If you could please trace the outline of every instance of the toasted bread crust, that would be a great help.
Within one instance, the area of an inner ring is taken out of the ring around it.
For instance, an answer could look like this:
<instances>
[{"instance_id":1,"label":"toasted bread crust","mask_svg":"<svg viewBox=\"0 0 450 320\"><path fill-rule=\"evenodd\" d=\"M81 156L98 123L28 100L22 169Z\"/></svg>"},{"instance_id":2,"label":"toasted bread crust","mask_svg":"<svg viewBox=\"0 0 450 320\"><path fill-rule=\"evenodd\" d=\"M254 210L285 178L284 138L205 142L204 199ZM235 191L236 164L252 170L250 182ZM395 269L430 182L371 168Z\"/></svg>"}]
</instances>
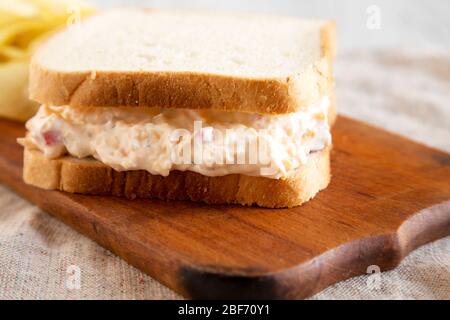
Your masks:
<instances>
[{"instance_id":1,"label":"toasted bread crust","mask_svg":"<svg viewBox=\"0 0 450 320\"><path fill-rule=\"evenodd\" d=\"M285 78L259 79L186 72L64 72L46 69L34 57L31 62L29 90L31 99L47 105L69 105L74 107L93 106L128 106L203 109L211 109L228 111L273 114L296 112L316 102L325 95L331 96L333 92L333 83L331 62L335 52L335 24L329 21L321 29L322 58L301 73Z\"/></svg>"},{"instance_id":2,"label":"toasted bread crust","mask_svg":"<svg viewBox=\"0 0 450 320\"><path fill-rule=\"evenodd\" d=\"M286 179L274 179L233 174L219 177L209 177L193 172L173 171L166 177L151 174L145 171L130 171L118 172L98 161L91 158L80 159L68 156L53 160L47 158L39 151L25 148L23 178L26 183L45 189L95 195L110 195L131 198L156 198L164 200L185 200L200 201L212 204L228 204L255 205L272 208L291 207L297 206L309 200L328 185L330 178L330 171L329 148L311 154L306 164L299 168L295 174Z\"/></svg>"}]
</instances>

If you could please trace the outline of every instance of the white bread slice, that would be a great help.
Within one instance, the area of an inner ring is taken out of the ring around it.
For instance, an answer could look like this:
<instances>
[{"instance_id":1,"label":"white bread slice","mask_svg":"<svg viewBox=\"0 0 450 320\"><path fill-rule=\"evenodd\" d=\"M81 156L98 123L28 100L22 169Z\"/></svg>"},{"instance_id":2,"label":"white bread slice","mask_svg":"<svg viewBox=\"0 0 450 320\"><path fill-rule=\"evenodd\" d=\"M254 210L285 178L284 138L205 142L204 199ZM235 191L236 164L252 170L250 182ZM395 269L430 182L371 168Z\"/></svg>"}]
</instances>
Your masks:
<instances>
[{"instance_id":1,"label":"white bread slice","mask_svg":"<svg viewBox=\"0 0 450 320\"><path fill-rule=\"evenodd\" d=\"M55 34L38 49L32 59L30 67L30 97L43 104L52 105L91 106L152 106L182 108L207 108L220 110L278 114L298 111L316 102L325 95L333 96L333 84L331 61L335 51L335 25L331 21L245 14L165 11L144 9L120 8L97 14L83 22L80 28L76 26Z\"/></svg>"},{"instance_id":2,"label":"white bread slice","mask_svg":"<svg viewBox=\"0 0 450 320\"><path fill-rule=\"evenodd\" d=\"M330 148L310 154L307 163L298 169L293 175L286 179L274 179L233 174L219 177L208 177L192 172L173 171L166 177L151 174L146 171L130 171L118 172L98 161L91 158L80 159L68 156L53 160L46 157L39 151L25 148L24 153L24 161L23 178L26 183L45 189L95 195L108 195L121 196L129 198L156 198L164 200L185 200L200 201L212 204L230 203L245 205L255 205L272 208L292 207L297 206L313 198L317 192L325 188L330 180Z\"/></svg>"}]
</instances>

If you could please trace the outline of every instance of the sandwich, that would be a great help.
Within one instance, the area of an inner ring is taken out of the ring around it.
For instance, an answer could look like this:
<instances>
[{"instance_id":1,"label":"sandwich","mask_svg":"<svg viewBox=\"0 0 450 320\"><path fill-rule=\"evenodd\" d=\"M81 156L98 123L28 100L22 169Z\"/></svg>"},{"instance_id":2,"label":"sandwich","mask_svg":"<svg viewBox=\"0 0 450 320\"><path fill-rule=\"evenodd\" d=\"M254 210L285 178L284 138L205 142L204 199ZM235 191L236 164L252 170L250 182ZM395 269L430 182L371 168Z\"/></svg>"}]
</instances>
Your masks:
<instances>
[{"instance_id":1,"label":"sandwich","mask_svg":"<svg viewBox=\"0 0 450 320\"><path fill-rule=\"evenodd\" d=\"M54 35L38 48L30 62L29 96L41 105L36 115L26 123L27 133L19 142L24 146L23 178L25 183L46 189L94 195L200 201L210 204L235 204L273 208L294 207L308 201L329 184L331 139L330 128L336 117L332 65L335 49L335 25L332 21L247 14L171 11L130 8L120 8L99 13Z\"/></svg>"}]
</instances>

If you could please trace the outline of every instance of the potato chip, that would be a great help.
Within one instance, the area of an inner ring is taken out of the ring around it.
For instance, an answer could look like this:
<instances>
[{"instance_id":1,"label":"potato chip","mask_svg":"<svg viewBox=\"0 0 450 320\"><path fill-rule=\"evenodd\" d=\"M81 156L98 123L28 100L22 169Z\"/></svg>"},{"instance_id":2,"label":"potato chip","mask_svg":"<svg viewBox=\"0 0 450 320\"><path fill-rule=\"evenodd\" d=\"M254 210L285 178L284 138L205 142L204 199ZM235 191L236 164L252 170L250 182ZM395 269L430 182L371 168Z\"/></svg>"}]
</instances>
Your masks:
<instances>
[{"instance_id":1,"label":"potato chip","mask_svg":"<svg viewBox=\"0 0 450 320\"><path fill-rule=\"evenodd\" d=\"M12 62L0 64L0 86L5 94L0 94L0 117L4 117L21 121L25 121L35 113L37 109L37 103L33 102L28 99L27 85L28 73L28 61L21 62Z\"/></svg>"},{"instance_id":2,"label":"potato chip","mask_svg":"<svg viewBox=\"0 0 450 320\"><path fill-rule=\"evenodd\" d=\"M0 87L2 94L0 98L0 116L24 121L33 115L36 109L36 103L29 101L27 96L28 68L29 59L32 53L42 40L49 36L56 28L66 25L75 13L83 17L93 12L93 7L80 0L0 0Z\"/></svg>"}]
</instances>

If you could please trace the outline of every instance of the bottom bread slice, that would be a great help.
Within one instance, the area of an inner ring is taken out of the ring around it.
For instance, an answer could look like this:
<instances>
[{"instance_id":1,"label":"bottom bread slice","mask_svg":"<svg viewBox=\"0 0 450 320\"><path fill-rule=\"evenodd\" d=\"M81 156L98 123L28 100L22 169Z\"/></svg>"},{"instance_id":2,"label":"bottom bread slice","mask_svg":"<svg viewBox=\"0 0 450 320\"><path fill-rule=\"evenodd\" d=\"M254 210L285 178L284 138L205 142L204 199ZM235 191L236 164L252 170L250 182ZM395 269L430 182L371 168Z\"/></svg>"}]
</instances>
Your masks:
<instances>
[{"instance_id":1,"label":"bottom bread slice","mask_svg":"<svg viewBox=\"0 0 450 320\"><path fill-rule=\"evenodd\" d=\"M212 204L229 204L254 205L272 208L291 207L299 205L309 200L328 185L330 178L330 148L309 154L307 162L288 178L284 179L274 179L234 174L217 177L210 177L188 171L173 171L166 177L151 174L146 171L117 171L106 165L92 158L86 158L80 159L69 156L53 159L46 158L41 151L24 148L24 158L23 179L28 184L50 190L59 190L68 192L95 195L111 195L132 198L156 198L164 200L185 200L200 201Z\"/></svg>"}]
</instances>

